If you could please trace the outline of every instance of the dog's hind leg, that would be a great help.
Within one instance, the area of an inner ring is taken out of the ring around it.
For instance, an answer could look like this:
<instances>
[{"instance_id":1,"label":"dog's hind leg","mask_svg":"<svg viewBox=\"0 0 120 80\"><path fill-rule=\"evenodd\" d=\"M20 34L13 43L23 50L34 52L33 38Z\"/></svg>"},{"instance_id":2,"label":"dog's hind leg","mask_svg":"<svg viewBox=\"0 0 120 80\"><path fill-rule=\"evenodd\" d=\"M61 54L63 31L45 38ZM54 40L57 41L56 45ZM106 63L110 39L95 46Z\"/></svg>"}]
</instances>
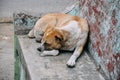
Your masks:
<instances>
[{"instance_id":1,"label":"dog's hind leg","mask_svg":"<svg viewBox=\"0 0 120 80\"><path fill-rule=\"evenodd\" d=\"M83 49L83 46L79 46L81 47L77 47L74 52L73 54L68 61L67 64L68 67L74 67L75 65L75 63L77 59L80 55Z\"/></svg>"},{"instance_id":2,"label":"dog's hind leg","mask_svg":"<svg viewBox=\"0 0 120 80\"><path fill-rule=\"evenodd\" d=\"M28 33L28 37L31 38L35 38L34 33L34 29L30 30L30 32Z\"/></svg>"}]
</instances>

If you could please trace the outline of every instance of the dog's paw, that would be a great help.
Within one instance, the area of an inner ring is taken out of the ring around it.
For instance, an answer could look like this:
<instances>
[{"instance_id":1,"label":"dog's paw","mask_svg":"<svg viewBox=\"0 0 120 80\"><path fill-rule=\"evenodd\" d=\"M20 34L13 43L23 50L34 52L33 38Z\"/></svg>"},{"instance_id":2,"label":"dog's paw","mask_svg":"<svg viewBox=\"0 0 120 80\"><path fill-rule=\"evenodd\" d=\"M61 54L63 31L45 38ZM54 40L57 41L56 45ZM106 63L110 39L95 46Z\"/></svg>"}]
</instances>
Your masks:
<instances>
[{"instance_id":1,"label":"dog's paw","mask_svg":"<svg viewBox=\"0 0 120 80\"><path fill-rule=\"evenodd\" d=\"M42 56L56 56L60 53L59 52L58 50L53 50L49 51L44 51L39 55Z\"/></svg>"},{"instance_id":2,"label":"dog's paw","mask_svg":"<svg viewBox=\"0 0 120 80\"><path fill-rule=\"evenodd\" d=\"M75 67L75 60L70 60L67 62L67 66L71 68L74 67Z\"/></svg>"},{"instance_id":3,"label":"dog's paw","mask_svg":"<svg viewBox=\"0 0 120 80\"><path fill-rule=\"evenodd\" d=\"M35 38L33 29L28 33L28 37L31 38Z\"/></svg>"},{"instance_id":4,"label":"dog's paw","mask_svg":"<svg viewBox=\"0 0 120 80\"><path fill-rule=\"evenodd\" d=\"M41 57L48 56L49 55L48 51L43 51L40 55Z\"/></svg>"},{"instance_id":5,"label":"dog's paw","mask_svg":"<svg viewBox=\"0 0 120 80\"><path fill-rule=\"evenodd\" d=\"M46 56L47 55L43 53L39 55L41 56L42 57Z\"/></svg>"}]
</instances>

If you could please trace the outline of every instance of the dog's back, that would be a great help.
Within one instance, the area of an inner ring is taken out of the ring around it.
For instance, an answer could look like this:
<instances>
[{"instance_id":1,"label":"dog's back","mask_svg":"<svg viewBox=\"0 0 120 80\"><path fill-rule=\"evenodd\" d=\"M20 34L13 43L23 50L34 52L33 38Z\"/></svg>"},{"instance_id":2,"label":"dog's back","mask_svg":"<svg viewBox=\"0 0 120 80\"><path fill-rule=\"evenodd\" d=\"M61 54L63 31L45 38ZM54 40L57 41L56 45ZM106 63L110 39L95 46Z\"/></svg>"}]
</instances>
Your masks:
<instances>
[{"instance_id":1,"label":"dog's back","mask_svg":"<svg viewBox=\"0 0 120 80\"><path fill-rule=\"evenodd\" d=\"M71 21L73 21L73 20L78 22L79 23L79 27L84 31L89 31L88 28L89 30L87 23L88 22L84 19L80 18L76 16L73 16L68 14L58 13L60 14L56 13L51 13L53 14L48 14L41 17L36 23L33 29L29 32L28 36L31 37L37 37L41 34L44 33L47 28L50 28L50 26L55 27L62 27L66 25Z\"/></svg>"}]
</instances>

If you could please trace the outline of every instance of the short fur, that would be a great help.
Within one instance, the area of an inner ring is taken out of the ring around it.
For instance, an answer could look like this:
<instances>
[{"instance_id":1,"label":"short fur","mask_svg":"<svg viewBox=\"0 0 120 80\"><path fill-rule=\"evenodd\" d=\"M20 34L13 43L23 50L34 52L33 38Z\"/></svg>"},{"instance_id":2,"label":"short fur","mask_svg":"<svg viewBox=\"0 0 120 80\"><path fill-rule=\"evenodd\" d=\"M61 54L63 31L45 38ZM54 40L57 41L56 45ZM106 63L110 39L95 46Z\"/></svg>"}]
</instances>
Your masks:
<instances>
[{"instance_id":1,"label":"short fur","mask_svg":"<svg viewBox=\"0 0 120 80\"><path fill-rule=\"evenodd\" d=\"M89 30L87 22L85 19L77 17L78 16L73 16L66 14L59 13L56 13L52 14L48 14L44 16L36 22L36 23L33 29L29 32L28 36L30 37L34 37L37 38L41 35L44 35L40 37L42 38L40 39L36 39L40 41L41 41L41 45L38 49L44 53L40 54L43 56L48 55L58 55L59 53L58 49L59 50L68 50L70 51L75 50L73 54L70 58L67 63L67 65L71 67L75 66L76 59L78 58L81 53L86 42ZM45 50L51 50L49 51L44 51Z\"/></svg>"}]
</instances>

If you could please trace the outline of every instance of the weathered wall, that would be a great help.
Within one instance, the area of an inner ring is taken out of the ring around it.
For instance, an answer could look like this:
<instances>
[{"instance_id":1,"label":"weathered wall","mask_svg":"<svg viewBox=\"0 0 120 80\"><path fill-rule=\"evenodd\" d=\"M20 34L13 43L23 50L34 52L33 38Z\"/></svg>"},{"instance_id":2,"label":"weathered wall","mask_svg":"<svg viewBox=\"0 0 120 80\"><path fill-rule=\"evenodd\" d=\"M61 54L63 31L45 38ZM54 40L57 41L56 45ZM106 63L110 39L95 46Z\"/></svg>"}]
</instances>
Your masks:
<instances>
[{"instance_id":1,"label":"weathered wall","mask_svg":"<svg viewBox=\"0 0 120 80\"><path fill-rule=\"evenodd\" d=\"M120 0L78 0L80 1L79 6L79 10L77 12L78 15L87 19L90 27L89 44L89 48L88 48L90 53L93 57L97 63L97 65L100 65L100 67L104 72L106 75L108 80L120 80Z\"/></svg>"}]
</instances>

